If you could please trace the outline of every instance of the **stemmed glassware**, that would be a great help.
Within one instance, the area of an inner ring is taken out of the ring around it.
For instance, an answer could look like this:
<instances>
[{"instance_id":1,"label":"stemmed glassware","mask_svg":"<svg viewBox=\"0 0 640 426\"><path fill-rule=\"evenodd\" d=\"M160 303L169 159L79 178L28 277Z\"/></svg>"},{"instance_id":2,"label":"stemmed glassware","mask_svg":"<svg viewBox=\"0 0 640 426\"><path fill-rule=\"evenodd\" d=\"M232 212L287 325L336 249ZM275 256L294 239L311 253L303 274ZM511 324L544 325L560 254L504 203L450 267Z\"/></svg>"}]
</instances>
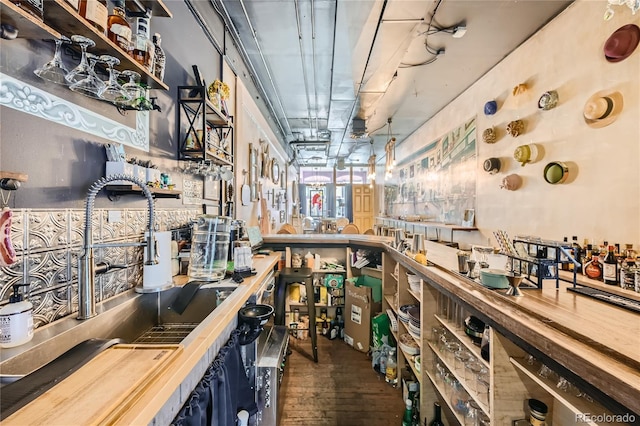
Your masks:
<instances>
[{"instance_id":1,"label":"stemmed glassware","mask_svg":"<svg viewBox=\"0 0 640 426\"><path fill-rule=\"evenodd\" d=\"M65 78L68 84L72 84L80 81L86 78L90 75L92 68L87 58L87 48L94 47L96 42L86 37L78 35L73 35L71 38L72 42L79 45L81 49L81 54L82 54L80 62L76 67L67 74Z\"/></svg>"},{"instance_id":2,"label":"stemmed glassware","mask_svg":"<svg viewBox=\"0 0 640 426\"><path fill-rule=\"evenodd\" d=\"M109 73L109 79L103 88L97 93L100 98L113 103L123 103L131 101L132 98L130 94L118 83L117 78L119 71L115 70L113 66L121 64L119 59L109 55L103 55L99 57L100 62L107 64Z\"/></svg>"},{"instance_id":3,"label":"stemmed glassware","mask_svg":"<svg viewBox=\"0 0 640 426\"><path fill-rule=\"evenodd\" d=\"M63 43L68 44L72 42L69 38L62 36L60 38L55 40L55 50L53 58L41 67L35 70L34 73L39 77L43 79L54 83L67 85L69 84L65 78L69 72L68 68L63 64L61 53L61 47Z\"/></svg>"},{"instance_id":4,"label":"stemmed glassware","mask_svg":"<svg viewBox=\"0 0 640 426\"><path fill-rule=\"evenodd\" d=\"M99 95L106 85L97 75L94 70L95 64L101 60L98 57L90 54L86 54L89 64L88 74L87 77L70 85L70 90L74 91L93 98L101 99Z\"/></svg>"}]
</instances>

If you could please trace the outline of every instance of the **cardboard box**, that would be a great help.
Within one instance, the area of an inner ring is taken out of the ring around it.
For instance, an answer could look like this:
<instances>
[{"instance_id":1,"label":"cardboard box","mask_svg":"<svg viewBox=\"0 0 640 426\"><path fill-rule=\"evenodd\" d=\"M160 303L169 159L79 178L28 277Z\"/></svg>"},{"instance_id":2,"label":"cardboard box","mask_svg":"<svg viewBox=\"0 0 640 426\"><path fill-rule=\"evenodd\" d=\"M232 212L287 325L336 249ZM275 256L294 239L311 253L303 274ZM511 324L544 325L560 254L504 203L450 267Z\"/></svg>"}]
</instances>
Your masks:
<instances>
[{"instance_id":1,"label":"cardboard box","mask_svg":"<svg viewBox=\"0 0 640 426\"><path fill-rule=\"evenodd\" d=\"M355 279L348 280L345 284L345 323L344 338L345 342L359 351L366 353L369 351L372 340L372 319L377 313L381 311L381 305L382 293L381 280L366 276L362 276Z\"/></svg>"}]
</instances>

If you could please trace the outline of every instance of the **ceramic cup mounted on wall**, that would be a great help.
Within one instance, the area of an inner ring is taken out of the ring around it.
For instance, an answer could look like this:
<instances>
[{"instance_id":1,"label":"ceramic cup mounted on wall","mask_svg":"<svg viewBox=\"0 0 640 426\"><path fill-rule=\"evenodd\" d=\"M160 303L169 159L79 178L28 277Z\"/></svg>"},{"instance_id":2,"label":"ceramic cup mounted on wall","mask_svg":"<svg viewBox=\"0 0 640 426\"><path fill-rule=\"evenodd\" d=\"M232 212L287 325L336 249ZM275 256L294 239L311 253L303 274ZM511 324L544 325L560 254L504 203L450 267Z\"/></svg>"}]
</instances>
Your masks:
<instances>
[{"instance_id":1,"label":"ceramic cup mounted on wall","mask_svg":"<svg viewBox=\"0 0 640 426\"><path fill-rule=\"evenodd\" d=\"M522 120L514 120L510 122L509 122L506 128L507 133L511 135L512 137L516 137L524 133L525 125L524 121Z\"/></svg>"},{"instance_id":2,"label":"ceramic cup mounted on wall","mask_svg":"<svg viewBox=\"0 0 640 426\"><path fill-rule=\"evenodd\" d=\"M550 184L561 184L565 182L568 178L570 173L567 164L560 162L555 161L547 164L544 169L543 176L546 182Z\"/></svg>"},{"instance_id":3,"label":"ceramic cup mounted on wall","mask_svg":"<svg viewBox=\"0 0 640 426\"><path fill-rule=\"evenodd\" d=\"M557 91L551 90L543 93L539 99L538 104L538 108L542 110L549 110L555 108L558 103L559 97Z\"/></svg>"},{"instance_id":4,"label":"ceramic cup mounted on wall","mask_svg":"<svg viewBox=\"0 0 640 426\"><path fill-rule=\"evenodd\" d=\"M539 152L536 144L529 144L525 145L521 145L516 148L513 155L516 161L520 163L523 166L528 163L532 163L537 161Z\"/></svg>"},{"instance_id":5,"label":"ceramic cup mounted on wall","mask_svg":"<svg viewBox=\"0 0 640 426\"><path fill-rule=\"evenodd\" d=\"M486 102L484 106L484 114L487 115L493 115L497 112L498 106L497 108L497 103L494 99L490 101Z\"/></svg>"},{"instance_id":6,"label":"ceramic cup mounted on wall","mask_svg":"<svg viewBox=\"0 0 640 426\"><path fill-rule=\"evenodd\" d=\"M485 160L483 164L483 168L485 172L487 172L492 175L497 173L500 171L501 165L501 160L498 158L493 157Z\"/></svg>"},{"instance_id":7,"label":"ceramic cup mounted on wall","mask_svg":"<svg viewBox=\"0 0 640 426\"><path fill-rule=\"evenodd\" d=\"M500 188L512 191L514 191L520 188L522 184L522 178L517 174L510 174L502 179L502 184L501 182Z\"/></svg>"},{"instance_id":8,"label":"ceramic cup mounted on wall","mask_svg":"<svg viewBox=\"0 0 640 426\"><path fill-rule=\"evenodd\" d=\"M483 141L486 143L491 144L495 143L497 140L497 134L494 128L490 126L490 128L485 129L482 134Z\"/></svg>"}]
</instances>

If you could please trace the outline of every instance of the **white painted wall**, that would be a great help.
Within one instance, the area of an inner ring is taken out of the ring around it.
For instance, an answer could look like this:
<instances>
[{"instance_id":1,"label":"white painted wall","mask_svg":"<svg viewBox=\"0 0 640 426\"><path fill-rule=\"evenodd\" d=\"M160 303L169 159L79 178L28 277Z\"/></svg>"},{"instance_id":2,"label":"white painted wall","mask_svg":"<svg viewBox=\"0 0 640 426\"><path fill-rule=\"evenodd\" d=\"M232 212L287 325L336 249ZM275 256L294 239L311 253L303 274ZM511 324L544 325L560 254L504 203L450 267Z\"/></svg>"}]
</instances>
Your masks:
<instances>
[{"instance_id":1,"label":"white painted wall","mask_svg":"<svg viewBox=\"0 0 640 426\"><path fill-rule=\"evenodd\" d=\"M253 144L254 147L258 146L260 138L268 143L270 156L276 158L279 163L280 170L286 170L285 154L277 139L244 85L237 78L236 89L236 109L237 119L235 129L235 189L235 197L236 219L246 221L247 226L258 226L259 201L251 202L246 206L241 205L240 190L243 183L242 169L249 171L249 144ZM272 189L279 190L281 185L276 185L269 179L261 179L263 196L266 196L268 191ZM281 226L278 209L271 207L271 200L269 197L268 204L269 214L276 219L276 228L271 232L275 233ZM289 174L287 187L290 192L292 178ZM246 183L249 183L248 174ZM289 210L286 217L289 218Z\"/></svg>"},{"instance_id":2,"label":"white painted wall","mask_svg":"<svg viewBox=\"0 0 640 426\"><path fill-rule=\"evenodd\" d=\"M584 238L622 243L640 244L640 47L630 57L618 64L605 61L602 48L606 40L617 28L629 23L640 24L640 15L633 16L626 7L619 7L612 21L602 21L606 1L578 0L527 41L397 147L396 155L401 159L475 115L477 119L478 145L476 223L481 232L456 233L456 240L487 244L487 237L496 245L491 233L499 228L505 230L511 235L533 235L553 239L576 235L581 243ZM624 109L616 121L607 127L595 129L585 125L582 113L585 102L594 92L605 89L616 89L624 94ZM543 169L549 161L571 162L578 166L574 182L551 186L543 180ZM534 142L544 148L543 160L523 167L512 158L516 146ZM560 100L557 108L547 111L537 110L538 97L547 90L558 90ZM507 191L499 188L502 177L512 173L519 173L525 182L519 191ZM500 173L492 176L482 170L482 162L488 157L500 157L504 164ZM515 119L526 120L526 132L515 139L506 134L505 129L508 122ZM490 146L482 141L482 131L491 126L501 130L498 142ZM484 116L483 109L485 102L492 99L498 100L499 110L494 116ZM525 82L530 90L520 98L511 96L512 87Z\"/></svg>"}]
</instances>

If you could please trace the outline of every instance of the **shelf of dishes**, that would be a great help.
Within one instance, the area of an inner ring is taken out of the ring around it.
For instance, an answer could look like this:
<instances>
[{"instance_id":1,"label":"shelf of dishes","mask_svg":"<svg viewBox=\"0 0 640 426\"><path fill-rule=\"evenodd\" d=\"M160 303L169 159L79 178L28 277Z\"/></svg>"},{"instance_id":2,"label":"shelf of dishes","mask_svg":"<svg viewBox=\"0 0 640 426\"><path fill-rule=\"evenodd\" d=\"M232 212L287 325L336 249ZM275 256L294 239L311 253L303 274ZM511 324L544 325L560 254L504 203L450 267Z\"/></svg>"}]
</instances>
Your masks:
<instances>
[{"instance_id":1,"label":"shelf of dishes","mask_svg":"<svg viewBox=\"0 0 640 426\"><path fill-rule=\"evenodd\" d=\"M446 330L451 336L455 336L460 343L475 357L475 359L483 363L486 368L489 368L489 364L481 355L480 347L476 346L466 335L462 335L463 330L461 329L451 322L437 315L433 315L441 325L441 327L432 327L430 341L435 344L443 335ZM446 335L443 336L446 340Z\"/></svg>"},{"instance_id":2,"label":"shelf of dishes","mask_svg":"<svg viewBox=\"0 0 640 426\"><path fill-rule=\"evenodd\" d=\"M178 100L187 113L197 116L204 113L206 122L213 126L232 126L231 118L225 114L222 110L214 105L207 97L207 88L203 86L178 86Z\"/></svg>"},{"instance_id":3,"label":"shelf of dishes","mask_svg":"<svg viewBox=\"0 0 640 426\"><path fill-rule=\"evenodd\" d=\"M0 0L0 4L2 11L2 21L15 26L18 31L18 37L33 39L52 39L59 40L63 36L70 37L76 35L86 37L96 44L87 51L92 54L101 55L107 54L118 59L120 64L114 66L118 71L131 70L141 75L141 82L145 84L150 88L168 90L169 87L145 67L138 63L135 59L113 42L102 32L92 26L71 6L64 0L48 0L44 6L44 22L40 21L15 5L9 0Z\"/></svg>"}]
</instances>

